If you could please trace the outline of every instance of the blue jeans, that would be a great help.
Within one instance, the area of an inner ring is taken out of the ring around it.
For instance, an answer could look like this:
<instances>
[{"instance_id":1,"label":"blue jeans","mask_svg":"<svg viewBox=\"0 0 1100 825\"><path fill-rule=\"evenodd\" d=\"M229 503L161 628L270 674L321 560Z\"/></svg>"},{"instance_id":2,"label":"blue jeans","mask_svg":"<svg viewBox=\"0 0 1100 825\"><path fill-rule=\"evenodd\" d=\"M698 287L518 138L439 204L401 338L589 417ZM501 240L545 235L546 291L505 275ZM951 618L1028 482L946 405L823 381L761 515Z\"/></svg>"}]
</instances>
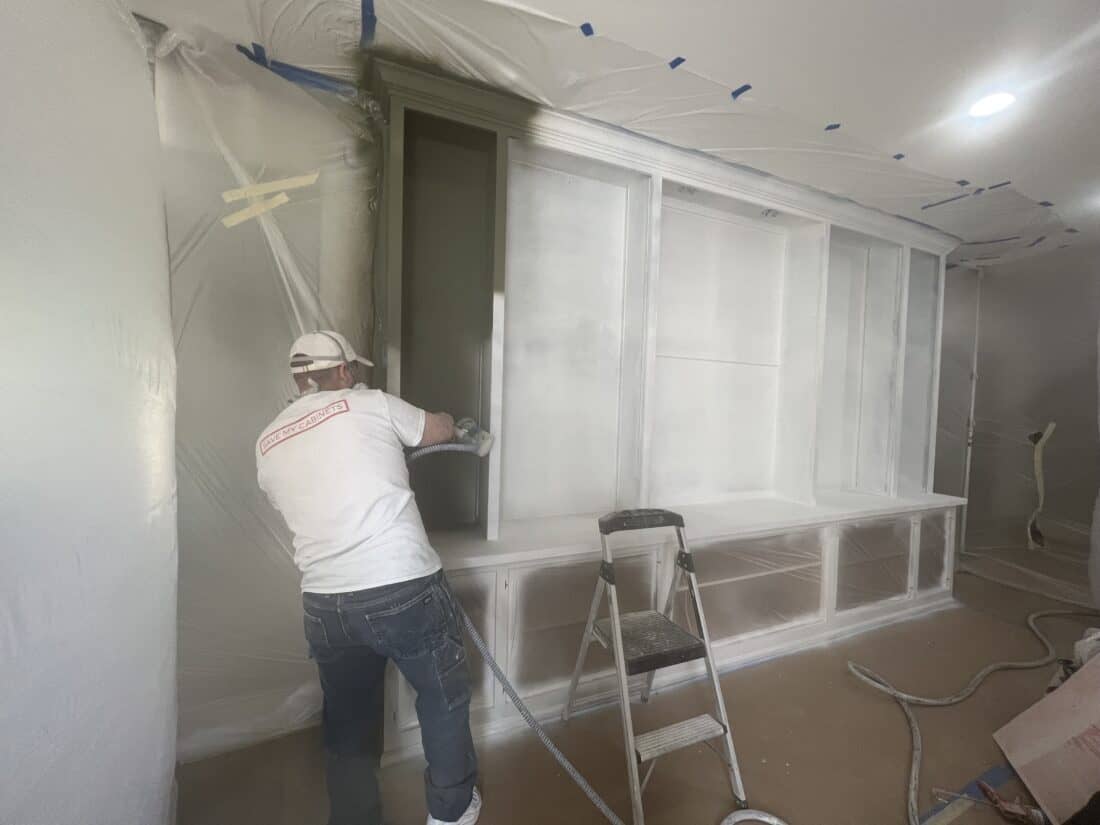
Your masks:
<instances>
[{"instance_id":1,"label":"blue jeans","mask_svg":"<svg viewBox=\"0 0 1100 825\"><path fill-rule=\"evenodd\" d=\"M377 774L383 749L384 676L387 659L391 659L417 693L416 707L427 764L425 775L427 806L432 816L443 821L457 821L469 806L478 770L469 724L470 681L455 600L442 571L432 576L373 589L337 594L303 593L305 634L318 667L324 695L323 729L326 754L327 787L331 806L330 825L380 825L382 819Z\"/></svg>"}]
</instances>

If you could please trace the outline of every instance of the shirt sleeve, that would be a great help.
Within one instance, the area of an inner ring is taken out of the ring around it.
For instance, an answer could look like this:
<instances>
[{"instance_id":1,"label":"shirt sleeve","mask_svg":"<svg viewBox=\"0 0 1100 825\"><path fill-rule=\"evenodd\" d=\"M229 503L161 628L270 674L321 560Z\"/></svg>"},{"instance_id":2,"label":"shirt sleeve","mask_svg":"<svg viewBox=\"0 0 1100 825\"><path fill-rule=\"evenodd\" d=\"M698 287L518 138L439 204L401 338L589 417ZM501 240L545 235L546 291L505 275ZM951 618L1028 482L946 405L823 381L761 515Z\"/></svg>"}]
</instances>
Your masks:
<instances>
[{"instance_id":1,"label":"shirt sleeve","mask_svg":"<svg viewBox=\"0 0 1100 825\"><path fill-rule=\"evenodd\" d=\"M426 420L426 412L419 408L399 398L388 394L384 395L390 421L400 441L406 446L417 446L422 441Z\"/></svg>"}]
</instances>

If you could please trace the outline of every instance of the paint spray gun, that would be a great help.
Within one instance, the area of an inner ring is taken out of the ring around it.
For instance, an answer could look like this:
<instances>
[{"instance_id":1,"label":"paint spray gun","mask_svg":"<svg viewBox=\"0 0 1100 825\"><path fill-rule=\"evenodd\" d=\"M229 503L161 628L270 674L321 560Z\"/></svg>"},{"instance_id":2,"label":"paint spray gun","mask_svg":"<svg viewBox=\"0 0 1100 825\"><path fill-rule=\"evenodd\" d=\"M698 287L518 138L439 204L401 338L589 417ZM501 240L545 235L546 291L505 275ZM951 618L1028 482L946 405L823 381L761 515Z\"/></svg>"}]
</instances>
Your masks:
<instances>
[{"instance_id":1,"label":"paint spray gun","mask_svg":"<svg viewBox=\"0 0 1100 825\"><path fill-rule=\"evenodd\" d=\"M441 452L462 452L484 457L488 455L492 448L494 441L492 434L482 428L471 418L465 417L455 423L455 438L451 441L416 449L410 452L407 457L407 461L411 462L430 454Z\"/></svg>"}]
</instances>

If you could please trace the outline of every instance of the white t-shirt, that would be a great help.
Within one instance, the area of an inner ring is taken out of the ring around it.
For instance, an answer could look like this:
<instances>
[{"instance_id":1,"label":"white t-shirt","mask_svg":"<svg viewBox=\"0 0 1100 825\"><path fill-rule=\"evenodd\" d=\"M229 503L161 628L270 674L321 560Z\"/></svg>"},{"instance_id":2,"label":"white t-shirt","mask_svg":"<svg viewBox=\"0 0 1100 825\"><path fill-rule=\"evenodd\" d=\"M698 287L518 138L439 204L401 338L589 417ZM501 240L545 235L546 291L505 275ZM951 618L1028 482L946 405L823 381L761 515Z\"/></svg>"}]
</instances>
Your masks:
<instances>
[{"instance_id":1,"label":"white t-shirt","mask_svg":"<svg viewBox=\"0 0 1100 825\"><path fill-rule=\"evenodd\" d=\"M341 593L383 586L430 575L442 568L439 558L430 545L410 486L403 446L417 446L423 435L426 412L392 396L360 385L350 390L312 392L295 400L263 432L255 445L259 486L284 517L294 537L294 561L302 573L301 590L318 593Z\"/></svg>"}]
</instances>

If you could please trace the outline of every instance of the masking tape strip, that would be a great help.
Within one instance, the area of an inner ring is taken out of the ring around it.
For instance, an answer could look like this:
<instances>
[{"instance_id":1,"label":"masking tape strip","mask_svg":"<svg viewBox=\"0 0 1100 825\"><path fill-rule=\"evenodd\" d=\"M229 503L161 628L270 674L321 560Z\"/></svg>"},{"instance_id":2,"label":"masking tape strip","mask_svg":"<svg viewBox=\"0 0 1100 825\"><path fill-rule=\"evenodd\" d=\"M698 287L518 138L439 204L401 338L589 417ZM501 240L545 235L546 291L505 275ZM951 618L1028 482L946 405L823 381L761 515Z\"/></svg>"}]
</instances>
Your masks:
<instances>
[{"instance_id":1,"label":"masking tape strip","mask_svg":"<svg viewBox=\"0 0 1100 825\"><path fill-rule=\"evenodd\" d=\"M272 193L301 188L312 185L318 180L319 170L303 175L224 191L222 195L223 201L227 203L245 199L265 196Z\"/></svg>"},{"instance_id":2,"label":"masking tape strip","mask_svg":"<svg viewBox=\"0 0 1100 825\"><path fill-rule=\"evenodd\" d=\"M258 216L288 202L289 198L285 192L280 192L272 198L255 203L250 206L224 217L221 221L226 228L231 228L250 219Z\"/></svg>"}]
</instances>

